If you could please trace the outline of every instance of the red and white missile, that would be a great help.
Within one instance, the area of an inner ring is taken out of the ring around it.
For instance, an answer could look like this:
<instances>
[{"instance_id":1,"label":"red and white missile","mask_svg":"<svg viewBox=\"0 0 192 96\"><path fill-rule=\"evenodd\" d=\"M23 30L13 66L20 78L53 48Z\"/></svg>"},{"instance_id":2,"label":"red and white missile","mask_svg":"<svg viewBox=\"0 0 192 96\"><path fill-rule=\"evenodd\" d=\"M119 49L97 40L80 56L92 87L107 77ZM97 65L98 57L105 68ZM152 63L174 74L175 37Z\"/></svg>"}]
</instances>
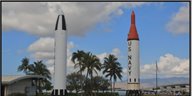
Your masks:
<instances>
[{"instance_id":1,"label":"red and white missile","mask_svg":"<svg viewBox=\"0 0 192 96\"><path fill-rule=\"evenodd\" d=\"M54 81L54 88L52 92L52 96L66 96L67 93L66 88L66 78L67 68L66 70L67 64L67 33L65 19L63 12L60 12L57 18L55 29L55 68L54 79L53 77Z\"/></svg>"},{"instance_id":2,"label":"red and white missile","mask_svg":"<svg viewBox=\"0 0 192 96\"><path fill-rule=\"evenodd\" d=\"M141 90L140 89L140 63L139 58L140 60L139 55L139 38L136 27L135 22L135 15L134 11L132 11L131 16L131 24L130 29L128 35L127 42L128 40L128 82L127 89L130 90L135 90L134 92L136 92L136 90ZM133 92L133 91L131 92L132 94Z\"/></svg>"}]
</instances>

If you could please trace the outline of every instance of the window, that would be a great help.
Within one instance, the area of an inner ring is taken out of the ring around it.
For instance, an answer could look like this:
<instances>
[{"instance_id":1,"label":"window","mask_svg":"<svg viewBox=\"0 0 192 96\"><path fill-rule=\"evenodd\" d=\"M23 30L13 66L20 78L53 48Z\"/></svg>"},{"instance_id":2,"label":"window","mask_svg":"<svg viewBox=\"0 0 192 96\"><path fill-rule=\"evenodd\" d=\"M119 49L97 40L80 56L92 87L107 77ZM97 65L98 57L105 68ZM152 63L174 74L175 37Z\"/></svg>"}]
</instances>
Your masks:
<instances>
[{"instance_id":1,"label":"window","mask_svg":"<svg viewBox=\"0 0 192 96\"><path fill-rule=\"evenodd\" d=\"M128 80L131 82L131 79Z\"/></svg>"},{"instance_id":2,"label":"window","mask_svg":"<svg viewBox=\"0 0 192 96\"><path fill-rule=\"evenodd\" d=\"M134 78L134 82L136 82L136 78Z\"/></svg>"}]
</instances>

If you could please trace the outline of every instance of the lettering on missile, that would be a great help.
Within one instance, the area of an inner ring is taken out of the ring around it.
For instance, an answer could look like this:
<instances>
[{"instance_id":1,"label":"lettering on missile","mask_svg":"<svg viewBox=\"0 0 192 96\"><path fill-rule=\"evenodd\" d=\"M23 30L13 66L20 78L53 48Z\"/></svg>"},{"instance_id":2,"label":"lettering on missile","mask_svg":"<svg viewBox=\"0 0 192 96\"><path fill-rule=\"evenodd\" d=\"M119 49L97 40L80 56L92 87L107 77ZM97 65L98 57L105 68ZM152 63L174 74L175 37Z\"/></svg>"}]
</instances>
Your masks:
<instances>
[{"instance_id":1,"label":"lettering on missile","mask_svg":"<svg viewBox=\"0 0 192 96\"><path fill-rule=\"evenodd\" d=\"M128 69L131 70L131 66L129 66Z\"/></svg>"},{"instance_id":2,"label":"lettering on missile","mask_svg":"<svg viewBox=\"0 0 192 96\"><path fill-rule=\"evenodd\" d=\"M129 72L128 70L129 77L131 74L131 69L132 61L131 63L132 55L128 55L128 68ZM131 52L131 48L132 42L130 41L128 41L128 52Z\"/></svg>"},{"instance_id":3,"label":"lettering on missile","mask_svg":"<svg viewBox=\"0 0 192 96\"><path fill-rule=\"evenodd\" d=\"M131 66L131 62L130 59L128 64L130 64Z\"/></svg>"},{"instance_id":4,"label":"lettering on missile","mask_svg":"<svg viewBox=\"0 0 192 96\"><path fill-rule=\"evenodd\" d=\"M130 55L128 55L128 60L131 60L132 56Z\"/></svg>"},{"instance_id":5,"label":"lettering on missile","mask_svg":"<svg viewBox=\"0 0 192 96\"><path fill-rule=\"evenodd\" d=\"M131 57L131 55L128 55L128 64L132 65L131 64L132 55Z\"/></svg>"},{"instance_id":6,"label":"lettering on missile","mask_svg":"<svg viewBox=\"0 0 192 96\"><path fill-rule=\"evenodd\" d=\"M132 51L131 50L131 47L128 47L128 52Z\"/></svg>"},{"instance_id":7,"label":"lettering on missile","mask_svg":"<svg viewBox=\"0 0 192 96\"><path fill-rule=\"evenodd\" d=\"M130 41L128 41L128 46L131 46L132 42Z\"/></svg>"}]
</instances>

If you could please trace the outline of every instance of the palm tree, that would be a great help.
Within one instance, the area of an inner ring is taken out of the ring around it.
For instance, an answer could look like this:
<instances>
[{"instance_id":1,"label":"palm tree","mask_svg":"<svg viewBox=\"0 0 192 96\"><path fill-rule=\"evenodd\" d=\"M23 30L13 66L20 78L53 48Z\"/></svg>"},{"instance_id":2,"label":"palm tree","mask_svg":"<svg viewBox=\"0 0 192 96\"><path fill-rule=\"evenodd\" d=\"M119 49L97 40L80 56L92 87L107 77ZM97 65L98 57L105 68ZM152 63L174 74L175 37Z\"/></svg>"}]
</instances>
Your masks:
<instances>
[{"instance_id":1,"label":"palm tree","mask_svg":"<svg viewBox=\"0 0 192 96\"><path fill-rule=\"evenodd\" d=\"M44 80L40 80L42 79L37 80L40 82L38 82L39 92L42 92L42 86L44 86L48 84L49 84L48 78L50 80L51 80L51 76L49 75L51 75L49 70L47 68L45 64L44 65L42 61L33 62L35 63L33 64L29 64L29 59L25 57L25 58L22 59L22 64L18 67L18 71L22 71L27 75L39 75L44 76L47 78ZM37 86L37 81L36 84Z\"/></svg>"},{"instance_id":2,"label":"palm tree","mask_svg":"<svg viewBox=\"0 0 192 96\"><path fill-rule=\"evenodd\" d=\"M29 74L29 60L27 57L23 58L21 62L23 63L18 67L18 71L23 71L25 74Z\"/></svg>"},{"instance_id":3,"label":"palm tree","mask_svg":"<svg viewBox=\"0 0 192 96\"><path fill-rule=\"evenodd\" d=\"M29 75L39 75L44 76L48 79L51 80L51 76L49 75L51 75L49 70L47 68L45 64L44 65L42 61L36 61L38 62L34 62L34 64L29 65L29 69L32 73ZM38 85L40 94L42 91L43 85L44 87L47 83L48 84L49 81L45 79L46 80L39 79L38 82L39 80Z\"/></svg>"},{"instance_id":4,"label":"palm tree","mask_svg":"<svg viewBox=\"0 0 192 96\"><path fill-rule=\"evenodd\" d=\"M83 64L84 62L84 64L80 70L81 71L85 71L85 69L87 73L86 76L87 79L89 75L90 79L94 78L93 77L93 73L94 71L97 75L98 73L96 72L101 70L101 64L99 58L95 57L97 56L92 54L93 53L87 52L84 56Z\"/></svg>"},{"instance_id":5,"label":"palm tree","mask_svg":"<svg viewBox=\"0 0 192 96\"><path fill-rule=\"evenodd\" d=\"M29 65L29 70L31 71L31 75L39 75L44 76L50 80L51 78L51 76L49 75L51 75L49 70L47 68L45 64L44 65L42 61L36 61L38 62L34 62L34 64Z\"/></svg>"},{"instance_id":6,"label":"palm tree","mask_svg":"<svg viewBox=\"0 0 192 96\"><path fill-rule=\"evenodd\" d=\"M77 50L77 52L73 52L72 55L71 61L76 65L73 67L77 68L79 65L79 70L80 70L83 65L82 66L83 62L83 59L85 58L83 58L85 54L85 52L81 50L82 51ZM81 89L83 89L83 84L81 80ZM81 72L79 71L81 75L82 75L82 70Z\"/></svg>"},{"instance_id":7,"label":"palm tree","mask_svg":"<svg viewBox=\"0 0 192 96\"><path fill-rule=\"evenodd\" d=\"M115 83L118 77L121 81L122 75L122 67L121 67L119 62L118 62L116 57L114 56L115 55L109 54L107 58L106 56L104 59L104 63L102 67L103 69L104 67L103 74L106 74L105 77L109 77L111 81L111 87L114 91L115 85ZM113 83L113 87L112 86L112 82ZM113 82L112 81L113 78ZM111 88L111 92L112 90Z\"/></svg>"},{"instance_id":8,"label":"palm tree","mask_svg":"<svg viewBox=\"0 0 192 96\"><path fill-rule=\"evenodd\" d=\"M88 95L90 96L94 95L92 94L93 86L92 88L93 85L92 80L94 71L97 75L98 73L96 72L101 70L101 64L99 58L95 57L97 56L92 54L93 53L87 52L84 56L84 58L83 63L84 63L81 69L79 70L82 71L86 71L87 72L86 75L86 79L87 81L89 76L90 80L90 86L88 90L87 88L88 92Z\"/></svg>"},{"instance_id":9,"label":"palm tree","mask_svg":"<svg viewBox=\"0 0 192 96\"><path fill-rule=\"evenodd\" d=\"M101 69L101 64L99 58L95 57L97 56L92 54L93 53L81 51L78 50L77 52L74 52L71 60L74 62L77 62L74 64L77 64L74 66L80 66L79 72L84 72L84 71L88 72L86 74L86 79L87 81L89 76L91 81L92 82L92 80L94 71L97 75L97 71L100 71ZM91 86L89 88L93 88ZM91 82L91 85L93 84Z\"/></svg>"},{"instance_id":10,"label":"palm tree","mask_svg":"<svg viewBox=\"0 0 192 96\"><path fill-rule=\"evenodd\" d=\"M71 60L75 65L74 67L77 68L79 65L80 70L81 69L83 62L84 56L86 53L85 52L81 50L82 51L77 50L77 52L73 52Z\"/></svg>"}]
</instances>

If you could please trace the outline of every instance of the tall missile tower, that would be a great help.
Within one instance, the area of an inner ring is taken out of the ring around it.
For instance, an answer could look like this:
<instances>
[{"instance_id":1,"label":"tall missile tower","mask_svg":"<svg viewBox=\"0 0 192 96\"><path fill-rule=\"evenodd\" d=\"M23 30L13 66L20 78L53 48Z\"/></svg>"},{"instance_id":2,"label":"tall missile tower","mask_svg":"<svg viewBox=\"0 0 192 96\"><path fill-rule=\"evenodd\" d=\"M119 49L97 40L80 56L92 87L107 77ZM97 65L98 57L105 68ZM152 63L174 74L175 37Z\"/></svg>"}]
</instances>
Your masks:
<instances>
[{"instance_id":1,"label":"tall missile tower","mask_svg":"<svg viewBox=\"0 0 192 96\"><path fill-rule=\"evenodd\" d=\"M136 27L135 22L135 15L134 11L132 11L131 16L131 24L130 29L128 35L127 42L128 40L128 80L127 87L126 96L141 96L140 85L140 65L139 58L140 60L139 55L139 38Z\"/></svg>"},{"instance_id":2,"label":"tall missile tower","mask_svg":"<svg viewBox=\"0 0 192 96\"><path fill-rule=\"evenodd\" d=\"M55 65L54 69L55 71L54 76L53 80L54 78L54 88L52 92L51 96L67 96L66 83L66 78L67 68L66 70L67 64L67 33L65 19L63 12L60 10L61 11L58 15L55 28Z\"/></svg>"}]
</instances>

